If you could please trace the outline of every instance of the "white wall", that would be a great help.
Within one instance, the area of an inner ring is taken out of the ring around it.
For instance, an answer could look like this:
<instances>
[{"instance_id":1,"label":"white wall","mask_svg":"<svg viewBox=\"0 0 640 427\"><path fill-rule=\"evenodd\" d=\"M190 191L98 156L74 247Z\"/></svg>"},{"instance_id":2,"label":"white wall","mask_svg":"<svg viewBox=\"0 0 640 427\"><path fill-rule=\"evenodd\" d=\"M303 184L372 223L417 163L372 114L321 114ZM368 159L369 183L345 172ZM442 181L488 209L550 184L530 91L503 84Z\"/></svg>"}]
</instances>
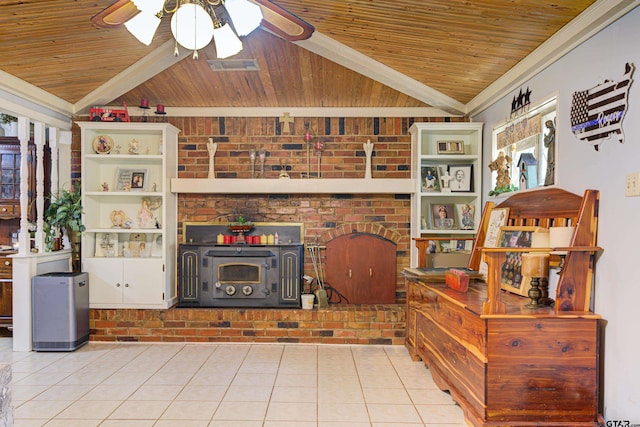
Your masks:
<instances>
[{"instance_id":1,"label":"white wall","mask_svg":"<svg viewBox=\"0 0 640 427\"><path fill-rule=\"evenodd\" d=\"M582 195L585 189L596 189L600 191L598 245L604 249L596 265L595 311L606 320L604 354L604 391L605 419L610 420L628 420L632 423L640 423L640 336L640 250L640 197L625 198L625 175L640 171L640 51L638 43L640 36L640 9L635 9L521 86L532 90L532 104L558 90L559 96L557 133L558 169L558 187ZM607 79L621 80L626 62L631 62L637 67L629 94L629 108L623 123L625 143L621 144L612 138L601 144L598 152L592 146L577 139L570 130L569 116L573 92L589 89ZM514 92L509 94L473 119L485 123L483 158L483 194L487 195L493 185L487 165L491 157L491 128L509 115Z\"/></svg>"}]
</instances>

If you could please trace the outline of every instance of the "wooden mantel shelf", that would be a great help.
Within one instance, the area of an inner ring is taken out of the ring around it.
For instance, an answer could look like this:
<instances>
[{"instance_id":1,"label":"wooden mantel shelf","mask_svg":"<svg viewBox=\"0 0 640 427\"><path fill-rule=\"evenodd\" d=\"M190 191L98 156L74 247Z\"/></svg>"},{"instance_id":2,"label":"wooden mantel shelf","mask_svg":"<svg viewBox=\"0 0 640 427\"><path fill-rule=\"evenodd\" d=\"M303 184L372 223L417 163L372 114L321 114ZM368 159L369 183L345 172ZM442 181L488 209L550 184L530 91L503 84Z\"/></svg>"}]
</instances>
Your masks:
<instances>
[{"instance_id":1,"label":"wooden mantel shelf","mask_svg":"<svg viewBox=\"0 0 640 427\"><path fill-rule=\"evenodd\" d=\"M203 178L172 178L171 183L171 193L206 193L229 194L279 194L283 193L316 194L411 194L415 192L415 182L411 179L340 179L336 178L306 179L239 179L217 178L213 179Z\"/></svg>"}]
</instances>

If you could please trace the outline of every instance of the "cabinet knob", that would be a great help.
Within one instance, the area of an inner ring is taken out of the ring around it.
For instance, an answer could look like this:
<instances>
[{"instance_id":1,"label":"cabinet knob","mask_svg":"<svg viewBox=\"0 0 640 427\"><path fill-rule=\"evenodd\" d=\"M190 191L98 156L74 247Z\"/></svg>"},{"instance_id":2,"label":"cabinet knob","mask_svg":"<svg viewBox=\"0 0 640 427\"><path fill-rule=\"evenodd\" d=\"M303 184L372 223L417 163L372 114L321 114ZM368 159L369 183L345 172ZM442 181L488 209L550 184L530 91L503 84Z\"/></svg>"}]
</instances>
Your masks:
<instances>
[{"instance_id":1,"label":"cabinet knob","mask_svg":"<svg viewBox=\"0 0 640 427\"><path fill-rule=\"evenodd\" d=\"M3 207L2 210L2 212L7 212L7 208L5 207Z\"/></svg>"},{"instance_id":2,"label":"cabinet knob","mask_svg":"<svg viewBox=\"0 0 640 427\"><path fill-rule=\"evenodd\" d=\"M127 283L125 283L125 287L127 287L128 289L129 285L128 283Z\"/></svg>"},{"instance_id":3,"label":"cabinet knob","mask_svg":"<svg viewBox=\"0 0 640 427\"><path fill-rule=\"evenodd\" d=\"M116 287L120 287L122 285L120 283L116 283Z\"/></svg>"},{"instance_id":4,"label":"cabinet knob","mask_svg":"<svg viewBox=\"0 0 640 427\"><path fill-rule=\"evenodd\" d=\"M5 264L6 266L10 266L11 264L11 262L7 260L5 260Z\"/></svg>"}]
</instances>

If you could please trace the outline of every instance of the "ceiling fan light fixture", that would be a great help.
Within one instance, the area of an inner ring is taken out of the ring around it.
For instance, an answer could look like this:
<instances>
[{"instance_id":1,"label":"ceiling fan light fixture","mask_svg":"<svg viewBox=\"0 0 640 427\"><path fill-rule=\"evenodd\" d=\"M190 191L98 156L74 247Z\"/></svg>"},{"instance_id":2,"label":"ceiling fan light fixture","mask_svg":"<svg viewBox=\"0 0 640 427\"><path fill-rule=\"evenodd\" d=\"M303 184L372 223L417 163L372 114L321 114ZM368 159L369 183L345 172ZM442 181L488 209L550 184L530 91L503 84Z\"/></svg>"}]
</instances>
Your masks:
<instances>
[{"instance_id":1,"label":"ceiling fan light fixture","mask_svg":"<svg viewBox=\"0 0 640 427\"><path fill-rule=\"evenodd\" d=\"M150 45L157 30L160 24L161 20L157 15L149 13L141 12L126 22L124 24L128 31L133 35L141 42L146 45Z\"/></svg>"},{"instance_id":2,"label":"ceiling fan light fixture","mask_svg":"<svg viewBox=\"0 0 640 427\"><path fill-rule=\"evenodd\" d=\"M191 50L198 50L208 45L212 40L214 33L214 26L212 18L205 8L197 2L189 3L186 2L181 4L173 15L171 21L171 30L174 37L179 44L184 47Z\"/></svg>"},{"instance_id":3,"label":"ceiling fan light fixture","mask_svg":"<svg viewBox=\"0 0 640 427\"><path fill-rule=\"evenodd\" d=\"M216 53L218 58L223 59L234 55L240 52L243 47L241 40L236 35L228 24L218 21L213 31L213 36L216 48Z\"/></svg>"},{"instance_id":4,"label":"ceiling fan light fixture","mask_svg":"<svg viewBox=\"0 0 640 427\"><path fill-rule=\"evenodd\" d=\"M165 1L166 0L132 0L137 9L143 12L155 15L162 11Z\"/></svg>"},{"instance_id":5,"label":"ceiling fan light fixture","mask_svg":"<svg viewBox=\"0 0 640 427\"><path fill-rule=\"evenodd\" d=\"M261 9L258 5L251 3L246 0L225 0L224 6L228 13L238 36L245 36L252 32L261 24L263 17Z\"/></svg>"}]
</instances>

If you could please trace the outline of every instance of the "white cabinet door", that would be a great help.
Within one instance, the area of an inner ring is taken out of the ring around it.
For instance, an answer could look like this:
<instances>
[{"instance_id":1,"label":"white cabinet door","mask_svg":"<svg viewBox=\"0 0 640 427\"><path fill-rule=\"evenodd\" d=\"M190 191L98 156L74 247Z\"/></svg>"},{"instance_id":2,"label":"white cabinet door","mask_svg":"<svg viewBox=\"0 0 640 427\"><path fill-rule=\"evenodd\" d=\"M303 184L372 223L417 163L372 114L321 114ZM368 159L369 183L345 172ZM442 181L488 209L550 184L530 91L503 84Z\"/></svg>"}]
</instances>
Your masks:
<instances>
[{"instance_id":1,"label":"white cabinet door","mask_svg":"<svg viewBox=\"0 0 640 427\"><path fill-rule=\"evenodd\" d=\"M145 259L90 258L84 261L83 270L89 273L90 299L90 307L95 308L166 308L164 301L165 278L162 260Z\"/></svg>"},{"instance_id":2,"label":"white cabinet door","mask_svg":"<svg viewBox=\"0 0 640 427\"><path fill-rule=\"evenodd\" d=\"M114 258L88 258L83 263L83 270L89 274L90 299L90 306L98 308L102 308L106 306L117 306L123 303L123 272L122 261Z\"/></svg>"},{"instance_id":3,"label":"white cabinet door","mask_svg":"<svg viewBox=\"0 0 640 427\"><path fill-rule=\"evenodd\" d=\"M143 306L162 305L164 301L164 291L165 287L164 280L163 264L162 260L148 259L141 259L133 260L129 259L123 261L124 304L138 307Z\"/></svg>"}]
</instances>

